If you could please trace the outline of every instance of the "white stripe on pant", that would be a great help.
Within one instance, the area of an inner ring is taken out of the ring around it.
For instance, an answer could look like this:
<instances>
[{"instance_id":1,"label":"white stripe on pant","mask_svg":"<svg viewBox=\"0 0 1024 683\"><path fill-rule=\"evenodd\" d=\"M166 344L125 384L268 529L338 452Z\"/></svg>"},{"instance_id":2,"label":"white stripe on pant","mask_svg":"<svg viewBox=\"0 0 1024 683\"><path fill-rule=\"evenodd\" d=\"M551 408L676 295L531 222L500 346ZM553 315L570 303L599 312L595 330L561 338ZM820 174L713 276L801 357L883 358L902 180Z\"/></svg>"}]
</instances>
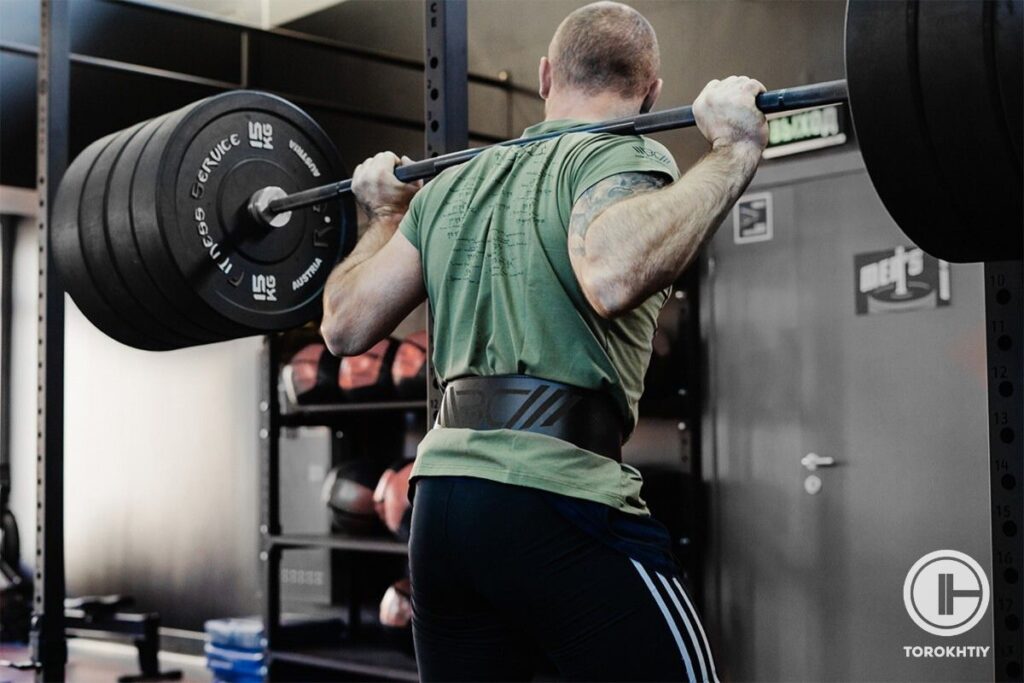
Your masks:
<instances>
[{"instance_id":1,"label":"white stripe on pant","mask_svg":"<svg viewBox=\"0 0 1024 683\"><path fill-rule=\"evenodd\" d=\"M630 559L632 563L650 592L665 619L683 659L690 681L711 681L718 683L717 674L706 636L694 609L680 583L673 577L674 588L659 572L653 572L660 582L669 596L680 622L684 625L691 648L697 655L701 676L697 679L686 645L668 606L659 593L648 571L638 561ZM693 627L694 622L700 634L700 641ZM680 598L685 602L686 608L680 603ZM710 667L711 676L707 675Z\"/></svg>"}]
</instances>

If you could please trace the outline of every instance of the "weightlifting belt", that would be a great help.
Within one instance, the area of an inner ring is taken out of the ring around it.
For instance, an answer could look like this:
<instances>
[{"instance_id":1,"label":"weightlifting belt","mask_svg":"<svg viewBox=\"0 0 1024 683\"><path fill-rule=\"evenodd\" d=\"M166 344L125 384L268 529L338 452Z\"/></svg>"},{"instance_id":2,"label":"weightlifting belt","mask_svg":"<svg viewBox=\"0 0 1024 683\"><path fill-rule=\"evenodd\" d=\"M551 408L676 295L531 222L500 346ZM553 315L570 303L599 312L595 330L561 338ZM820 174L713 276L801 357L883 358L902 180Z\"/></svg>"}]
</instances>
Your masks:
<instances>
[{"instance_id":1,"label":"weightlifting belt","mask_svg":"<svg viewBox=\"0 0 1024 683\"><path fill-rule=\"evenodd\" d=\"M581 448L621 462L622 420L611 399L606 394L552 381L521 375L500 375L483 377L470 376L452 380L446 384L437 421L437 426L485 430L506 429L519 430L548 435L571 443Z\"/></svg>"}]
</instances>

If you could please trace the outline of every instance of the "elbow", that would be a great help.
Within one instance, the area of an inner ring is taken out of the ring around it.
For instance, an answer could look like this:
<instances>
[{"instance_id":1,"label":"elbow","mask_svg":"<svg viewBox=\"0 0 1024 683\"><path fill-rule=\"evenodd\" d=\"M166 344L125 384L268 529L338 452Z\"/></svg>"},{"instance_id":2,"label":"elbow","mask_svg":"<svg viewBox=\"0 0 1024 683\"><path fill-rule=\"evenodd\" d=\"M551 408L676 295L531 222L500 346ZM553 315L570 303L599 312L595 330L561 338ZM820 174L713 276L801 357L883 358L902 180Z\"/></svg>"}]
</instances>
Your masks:
<instances>
[{"instance_id":1,"label":"elbow","mask_svg":"<svg viewBox=\"0 0 1024 683\"><path fill-rule=\"evenodd\" d=\"M348 341L345 336L342 328L338 324L336 320L332 319L325 315L320 327L320 333L329 352L335 356L342 356L347 355L348 345Z\"/></svg>"},{"instance_id":2,"label":"elbow","mask_svg":"<svg viewBox=\"0 0 1024 683\"><path fill-rule=\"evenodd\" d=\"M612 268L596 265L584 269L579 280L584 294L592 309L602 318L610 320L620 317L636 309L650 297L673 283L678 275L674 272L650 267Z\"/></svg>"},{"instance_id":3,"label":"elbow","mask_svg":"<svg viewBox=\"0 0 1024 683\"><path fill-rule=\"evenodd\" d=\"M329 352L335 356L353 356L358 355L366 351L370 345L366 343L344 326L332 321L330 323L325 319L321 326L320 331Z\"/></svg>"},{"instance_id":4,"label":"elbow","mask_svg":"<svg viewBox=\"0 0 1024 683\"><path fill-rule=\"evenodd\" d=\"M627 278L608 271L592 268L586 270L580 280L581 287L586 298L591 307L600 317L610 320L625 314L634 309L640 303L636 300L636 296Z\"/></svg>"},{"instance_id":5,"label":"elbow","mask_svg":"<svg viewBox=\"0 0 1024 683\"><path fill-rule=\"evenodd\" d=\"M355 320L351 320L351 315L347 315L343 307L336 307L332 308L325 307L325 312L320 328L321 335L329 352L335 356L350 356L362 354L371 345L358 332L359 328Z\"/></svg>"}]
</instances>

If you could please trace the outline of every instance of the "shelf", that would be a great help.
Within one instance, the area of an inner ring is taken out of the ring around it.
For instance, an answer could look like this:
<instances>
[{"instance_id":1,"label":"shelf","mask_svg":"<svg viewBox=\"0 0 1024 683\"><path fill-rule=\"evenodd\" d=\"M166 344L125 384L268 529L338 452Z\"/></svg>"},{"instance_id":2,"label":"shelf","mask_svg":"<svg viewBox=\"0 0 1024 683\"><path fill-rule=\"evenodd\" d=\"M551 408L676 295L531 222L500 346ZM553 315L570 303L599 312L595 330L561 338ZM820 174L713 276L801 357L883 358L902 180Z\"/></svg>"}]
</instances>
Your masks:
<instances>
[{"instance_id":1,"label":"shelf","mask_svg":"<svg viewBox=\"0 0 1024 683\"><path fill-rule=\"evenodd\" d=\"M298 424L314 424L350 413L365 412L373 412L426 410L426 400L401 401L396 400L373 402L317 404L283 407L280 416L281 423L285 425Z\"/></svg>"},{"instance_id":2,"label":"shelf","mask_svg":"<svg viewBox=\"0 0 1024 683\"><path fill-rule=\"evenodd\" d=\"M394 648L376 644L366 644L340 643L332 646L325 646L268 650L270 662L279 661L314 667L325 668L390 680L411 681L419 681L414 657Z\"/></svg>"},{"instance_id":3,"label":"shelf","mask_svg":"<svg viewBox=\"0 0 1024 683\"><path fill-rule=\"evenodd\" d=\"M336 534L284 534L275 536L267 536L269 545L284 548L324 548L371 553L404 555L408 555L408 547L406 543L385 537L364 537Z\"/></svg>"}]
</instances>

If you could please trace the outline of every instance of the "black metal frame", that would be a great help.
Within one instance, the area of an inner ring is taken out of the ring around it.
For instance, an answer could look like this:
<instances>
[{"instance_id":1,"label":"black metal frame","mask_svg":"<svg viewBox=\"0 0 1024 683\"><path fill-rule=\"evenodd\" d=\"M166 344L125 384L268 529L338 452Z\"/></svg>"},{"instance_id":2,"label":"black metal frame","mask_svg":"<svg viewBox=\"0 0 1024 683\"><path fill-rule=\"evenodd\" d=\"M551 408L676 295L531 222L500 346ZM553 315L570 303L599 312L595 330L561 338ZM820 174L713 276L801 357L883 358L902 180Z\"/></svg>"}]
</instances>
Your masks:
<instances>
[{"instance_id":1,"label":"black metal frame","mask_svg":"<svg viewBox=\"0 0 1024 683\"><path fill-rule=\"evenodd\" d=\"M341 414L354 411L399 410L422 407L422 403L396 402L374 404L304 407L282 415L277 391L276 372L281 360L280 339L272 336L265 339L262 357L261 393L259 398L261 470L261 559L263 576L263 610L269 676L272 681L281 665L334 669L377 676L410 679L415 677L414 672L387 664L374 664L364 661L343 661L345 652L331 654L289 650L281 645L288 641L281 624L281 591L280 568L283 552L290 548L320 547L341 551L399 555L407 553L407 545L394 541L282 533L280 518L280 433L284 424L322 424ZM426 0L425 31L425 61L425 79L426 157L434 156L468 147L468 121L466 0ZM431 371L428 375L428 429L439 404L437 388ZM358 622L358 615L351 604L349 618Z\"/></svg>"},{"instance_id":2,"label":"black metal frame","mask_svg":"<svg viewBox=\"0 0 1024 683\"><path fill-rule=\"evenodd\" d=\"M261 493L260 535L262 539L263 613L269 676L272 680L282 666L344 670L353 673L413 680L416 672L357 660L343 661L345 652L323 653L291 650L283 645L288 640L281 623L281 564L283 552L290 548L329 548L337 551L400 555L408 552L406 545L392 541L299 535L282 533L280 510L281 428L287 424L323 424L352 411L407 410L424 407L422 402L400 401L326 407L308 407L283 415L276 385L276 373L281 361L280 339L267 336L263 346L259 404L260 417ZM465 148L469 139L466 38L466 0L426 0L426 55L423 63L425 67L426 155L430 157ZM428 427L433 418L439 399L433 377L428 374ZM349 619L358 622L357 610L350 604Z\"/></svg>"},{"instance_id":3,"label":"black metal frame","mask_svg":"<svg viewBox=\"0 0 1024 683\"><path fill-rule=\"evenodd\" d=\"M468 146L467 38L467 0L446 0L439 2L425 1L425 74L424 89L425 117L425 160L464 149ZM431 428L440 409L441 389L432 366L428 361L427 370L428 409L426 429ZM432 358L433 332L433 316L428 306L426 325L428 342L427 358Z\"/></svg>"},{"instance_id":4,"label":"black metal frame","mask_svg":"<svg viewBox=\"0 0 1024 683\"><path fill-rule=\"evenodd\" d=\"M31 639L33 658L38 664L36 679L50 681L64 679L67 651L64 630L65 577L64 572L64 471L64 297L51 258L50 210L60 181L67 166L69 118L70 36L68 0L40 0L41 31L38 64L38 125L39 265L38 375L37 392L38 412L36 565L34 609Z\"/></svg>"},{"instance_id":5,"label":"black metal frame","mask_svg":"<svg viewBox=\"0 0 1024 683\"><path fill-rule=\"evenodd\" d=\"M259 558L262 565L263 587L263 619L268 653L271 653L280 639L280 575L279 568L283 547L273 543L272 539L281 535L280 510L279 442L280 432L280 409L275 372L280 363L279 343L275 336L265 337L261 359L261 367L259 404L260 482L260 531L262 546Z\"/></svg>"},{"instance_id":6,"label":"black metal frame","mask_svg":"<svg viewBox=\"0 0 1024 683\"><path fill-rule=\"evenodd\" d=\"M11 483L10 462L10 407L11 395L10 390L11 362L12 292L12 276L13 244L16 228L6 215L0 218L0 515L7 513Z\"/></svg>"},{"instance_id":7,"label":"black metal frame","mask_svg":"<svg viewBox=\"0 0 1024 683\"><path fill-rule=\"evenodd\" d=\"M994 632L994 677L996 681L1021 681L1024 640L1021 633L1024 610L1024 578L1022 572L1024 521L1024 469L1022 439L1024 435L1024 352L1021 347L1024 342L1024 287L1021 261L985 263L985 290L990 450L990 470L992 557L991 596Z\"/></svg>"}]
</instances>

